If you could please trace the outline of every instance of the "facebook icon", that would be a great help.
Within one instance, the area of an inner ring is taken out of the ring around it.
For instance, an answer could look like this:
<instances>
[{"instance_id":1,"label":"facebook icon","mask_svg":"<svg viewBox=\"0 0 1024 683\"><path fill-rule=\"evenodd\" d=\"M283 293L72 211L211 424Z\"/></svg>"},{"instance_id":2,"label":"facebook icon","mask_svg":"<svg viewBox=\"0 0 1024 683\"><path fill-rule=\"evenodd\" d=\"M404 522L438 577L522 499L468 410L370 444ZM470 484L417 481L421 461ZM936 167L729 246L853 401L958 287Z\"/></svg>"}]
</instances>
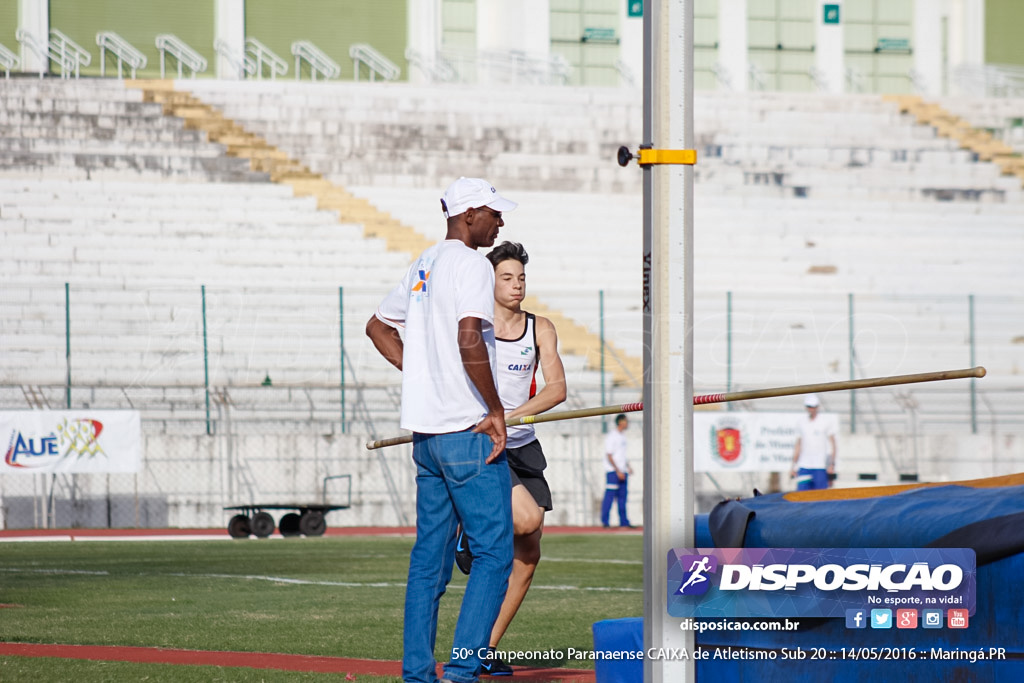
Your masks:
<instances>
[{"instance_id":1,"label":"facebook icon","mask_svg":"<svg viewBox=\"0 0 1024 683\"><path fill-rule=\"evenodd\" d=\"M867 627L867 623L866 610L862 609L846 609L846 628L862 629Z\"/></svg>"}]
</instances>

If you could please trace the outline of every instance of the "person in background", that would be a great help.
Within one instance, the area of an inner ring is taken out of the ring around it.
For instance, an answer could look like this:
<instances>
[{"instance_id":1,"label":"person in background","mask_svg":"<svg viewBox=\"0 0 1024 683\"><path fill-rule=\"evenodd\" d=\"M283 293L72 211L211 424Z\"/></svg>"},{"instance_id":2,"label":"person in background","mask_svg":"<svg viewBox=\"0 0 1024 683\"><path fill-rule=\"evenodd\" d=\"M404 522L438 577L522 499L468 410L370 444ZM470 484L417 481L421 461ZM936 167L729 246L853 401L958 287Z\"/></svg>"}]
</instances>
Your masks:
<instances>
[{"instance_id":1,"label":"person in background","mask_svg":"<svg viewBox=\"0 0 1024 683\"><path fill-rule=\"evenodd\" d=\"M831 485L830 478L834 473L836 454L836 434L831 424L818 416L820 402L817 394L810 394L805 397L804 404L808 413L801 418L798 424L799 433L795 446L790 476L796 478L797 490L826 489Z\"/></svg>"},{"instance_id":2,"label":"person in background","mask_svg":"<svg viewBox=\"0 0 1024 683\"><path fill-rule=\"evenodd\" d=\"M628 490L628 478L633 472L627 458L627 441L624 433L628 428L628 417L624 414L618 414L615 419L615 429L607 434L605 441L605 453L604 466L606 473L606 489L601 511L601 522L604 527L609 527L611 509L613 501L617 501L619 523L620 527L631 527L626 510L626 505Z\"/></svg>"}]
</instances>

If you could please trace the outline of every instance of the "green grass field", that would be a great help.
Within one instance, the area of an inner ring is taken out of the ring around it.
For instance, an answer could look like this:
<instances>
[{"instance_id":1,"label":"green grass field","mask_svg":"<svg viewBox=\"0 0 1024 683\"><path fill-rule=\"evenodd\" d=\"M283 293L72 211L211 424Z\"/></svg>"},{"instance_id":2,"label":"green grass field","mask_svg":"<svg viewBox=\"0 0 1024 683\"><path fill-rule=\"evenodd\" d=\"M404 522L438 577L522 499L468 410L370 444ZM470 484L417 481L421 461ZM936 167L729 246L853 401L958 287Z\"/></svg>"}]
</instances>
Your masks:
<instances>
[{"instance_id":1,"label":"green grass field","mask_svg":"<svg viewBox=\"0 0 1024 683\"><path fill-rule=\"evenodd\" d=\"M0 604L15 605L0 609L0 642L138 646L294 654L391 660L401 659L402 603L411 539L384 537L328 537L257 541L0 543ZM603 619L642 614L641 536L635 535L550 535L543 540L543 554L532 589L500 647L510 650L592 649L591 623ZM151 681L243 681L344 680L344 676L221 668L0 657L0 680ZM457 570L441 608L436 655L439 661L446 661L466 579ZM535 662L588 669L592 661Z\"/></svg>"}]
</instances>

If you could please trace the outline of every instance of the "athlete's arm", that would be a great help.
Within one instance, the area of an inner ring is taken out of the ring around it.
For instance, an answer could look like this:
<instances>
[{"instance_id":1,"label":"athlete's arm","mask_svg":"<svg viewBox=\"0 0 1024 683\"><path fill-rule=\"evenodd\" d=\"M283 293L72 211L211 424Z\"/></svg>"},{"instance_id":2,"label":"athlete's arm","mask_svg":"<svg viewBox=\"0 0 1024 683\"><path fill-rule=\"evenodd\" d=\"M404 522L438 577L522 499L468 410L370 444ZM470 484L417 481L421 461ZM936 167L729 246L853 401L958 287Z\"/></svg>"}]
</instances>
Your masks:
<instances>
[{"instance_id":1,"label":"athlete's arm","mask_svg":"<svg viewBox=\"0 0 1024 683\"><path fill-rule=\"evenodd\" d=\"M507 437L503 405L500 401L492 372L489 354L482 335L482 319L470 316L458 320L458 341L463 367L488 409L488 413L472 431L487 434L491 437L493 445L492 451L486 461L488 464L495 460L505 449Z\"/></svg>"},{"instance_id":2,"label":"athlete's arm","mask_svg":"<svg viewBox=\"0 0 1024 683\"><path fill-rule=\"evenodd\" d=\"M366 327L366 333L382 356L400 370L404 369L402 364L404 348L402 340L396 328L381 321L375 314L369 320Z\"/></svg>"},{"instance_id":3,"label":"athlete's arm","mask_svg":"<svg viewBox=\"0 0 1024 683\"><path fill-rule=\"evenodd\" d=\"M546 384L536 395L520 406L506 414L507 419L539 414L552 408L563 402L566 397L566 381L564 367L557 349L557 335L554 325L546 318L536 316L535 320L537 343L540 366Z\"/></svg>"}]
</instances>

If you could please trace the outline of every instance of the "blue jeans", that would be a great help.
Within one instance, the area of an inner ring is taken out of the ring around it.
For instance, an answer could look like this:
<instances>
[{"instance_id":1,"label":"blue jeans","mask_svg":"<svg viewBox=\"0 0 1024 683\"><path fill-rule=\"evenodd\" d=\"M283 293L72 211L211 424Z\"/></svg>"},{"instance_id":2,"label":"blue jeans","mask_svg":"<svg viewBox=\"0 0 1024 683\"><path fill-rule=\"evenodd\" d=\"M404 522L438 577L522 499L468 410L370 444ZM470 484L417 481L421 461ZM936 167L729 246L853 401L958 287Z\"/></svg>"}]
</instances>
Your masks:
<instances>
[{"instance_id":1,"label":"blue jeans","mask_svg":"<svg viewBox=\"0 0 1024 683\"><path fill-rule=\"evenodd\" d=\"M405 604L403 646L403 681L419 683L433 683L437 680L434 654L439 604L452 575L457 524L461 521L474 556L473 564L455 629L451 661L444 667L445 677L456 683L476 682L482 652L486 653L490 634L506 592L513 559L513 529L511 513L511 484L505 453L490 465L484 464L493 446L487 435L467 431L440 435L414 434L413 458L417 468L416 539L410 558Z\"/></svg>"},{"instance_id":2,"label":"blue jeans","mask_svg":"<svg viewBox=\"0 0 1024 683\"><path fill-rule=\"evenodd\" d=\"M613 501L617 500L617 507L620 526L630 526L626 510L626 501L628 490L628 474L620 481L617 472L607 472L606 490L601 509L601 521L603 526L609 526L610 514Z\"/></svg>"}]
</instances>

